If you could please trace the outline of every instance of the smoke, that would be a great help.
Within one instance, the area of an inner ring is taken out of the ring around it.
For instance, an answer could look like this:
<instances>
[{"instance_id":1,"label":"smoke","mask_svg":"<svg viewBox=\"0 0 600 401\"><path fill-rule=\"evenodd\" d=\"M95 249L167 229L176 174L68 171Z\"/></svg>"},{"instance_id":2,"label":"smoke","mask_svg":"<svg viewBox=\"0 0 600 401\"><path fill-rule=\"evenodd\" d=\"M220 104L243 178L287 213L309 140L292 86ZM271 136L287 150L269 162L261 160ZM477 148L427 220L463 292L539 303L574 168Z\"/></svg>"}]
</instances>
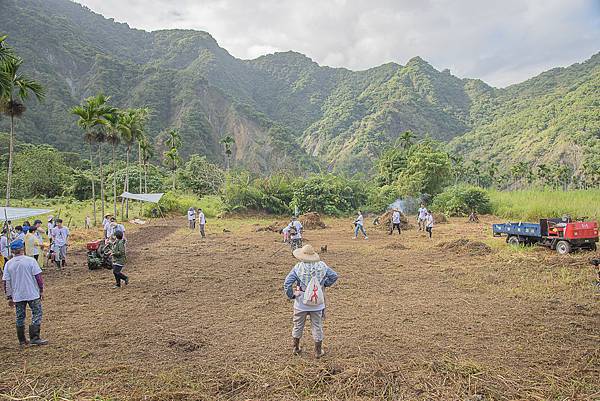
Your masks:
<instances>
[{"instance_id":1,"label":"smoke","mask_svg":"<svg viewBox=\"0 0 600 401\"><path fill-rule=\"evenodd\" d=\"M411 197L407 197L403 199L399 198L388 206L388 210L393 209L398 209L404 214L412 214L416 213L422 200L418 198Z\"/></svg>"}]
</instances>

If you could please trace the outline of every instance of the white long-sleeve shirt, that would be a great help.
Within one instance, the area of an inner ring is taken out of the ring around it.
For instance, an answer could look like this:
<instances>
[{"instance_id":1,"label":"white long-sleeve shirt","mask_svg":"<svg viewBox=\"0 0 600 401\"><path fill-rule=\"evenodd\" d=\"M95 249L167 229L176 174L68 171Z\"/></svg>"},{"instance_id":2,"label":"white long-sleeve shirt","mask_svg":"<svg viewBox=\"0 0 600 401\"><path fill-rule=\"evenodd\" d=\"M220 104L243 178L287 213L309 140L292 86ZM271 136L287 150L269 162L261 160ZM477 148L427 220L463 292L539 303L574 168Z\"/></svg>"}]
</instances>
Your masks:
<instances>
[{"instance_id":1,"label":"white long-sleeve shirt","mask_svg":"<svg viewBox=\"0 0 600 401\"><path fill-rule=\"evenodd\" d=\"M355 219L355 223L361 226L364 226L364 219L362 214L359 214L356 220Z\"/></svg>"}]
</instances>

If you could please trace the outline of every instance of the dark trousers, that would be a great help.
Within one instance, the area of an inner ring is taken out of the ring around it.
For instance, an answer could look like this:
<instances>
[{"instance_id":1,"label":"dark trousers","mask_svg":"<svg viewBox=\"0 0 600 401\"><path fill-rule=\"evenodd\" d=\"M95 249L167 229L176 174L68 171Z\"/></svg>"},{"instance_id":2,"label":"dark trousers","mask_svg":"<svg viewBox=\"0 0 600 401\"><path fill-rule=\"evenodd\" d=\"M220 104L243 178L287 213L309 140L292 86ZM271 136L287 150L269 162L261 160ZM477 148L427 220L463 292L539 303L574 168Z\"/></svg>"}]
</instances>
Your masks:
<instances>
[{"instance_id":1,"label":"dark trousers","mask_svg":"<svg viewBox=\"0 0 600 401\"><path fill-rule=\"evenodd\" d=\"M401 230L400 223L393 223L393 224L389 233L391 235L393 233L394 229L398 228L397 229L399 234L401 234Z\"/></svg>"},{"instance_id":2,"label":"dark trousers","mask_svg":"<svg viewBox=\"0 0 600 401\"><path fill-rule=\"evenodd\" d=\"M189 228L191 229L195 229L195 222L196 224L195 220L189 220Z\"/></svg>"},{"instance_id":3,"label":"dark trousers","mask_svg":"<svg viewBox=\"0 0 600 401\"><path fill-rule=\"evenodd\" d=\"M120 287L121 285L121 280L125 281L128 277L122 273L121 272L124 266L116 264L112 264L113 269L113 273L116 281L116 285Z\"/></svg>"},{"instance_id":4,"label":"dark trousers","mask_svg":"<svg viewBox=\"0 0 600 401\"><path fill-rule=\"evenodd\" d=\"M434 227L426 227L426 230L429 235L429 238L433 237L432 236L432 228Z\"/></svg>"}]
</instances>

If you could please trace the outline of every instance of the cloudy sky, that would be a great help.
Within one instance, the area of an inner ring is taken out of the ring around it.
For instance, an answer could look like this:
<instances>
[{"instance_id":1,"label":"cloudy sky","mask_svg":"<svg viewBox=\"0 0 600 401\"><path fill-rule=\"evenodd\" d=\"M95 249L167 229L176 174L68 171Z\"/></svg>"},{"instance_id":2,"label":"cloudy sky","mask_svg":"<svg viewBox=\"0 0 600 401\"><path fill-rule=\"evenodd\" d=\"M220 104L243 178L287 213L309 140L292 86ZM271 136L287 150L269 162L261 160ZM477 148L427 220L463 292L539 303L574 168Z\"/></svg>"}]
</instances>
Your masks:
<instances>
[{"instance_id":1,"label":"cloudy sky","mask_svg":"<svg viewBox=\"0 0 600 401\"><path fill-rule=\"evenodd\" d=\"M600 50L600 0L300 0L76 0L94 11L136 28L151 30L170 28L187 28L207 31L234 56L246 59L277 51L294 50L305 54L320 64L353 69L364 69L392 61L403 64L413 56L420 56L439 69L449 68L452 73L461 77L480 78L494 86L504 86L522 81L552 67L568 65L585 60Z\"/></svg>"}]
</instances>

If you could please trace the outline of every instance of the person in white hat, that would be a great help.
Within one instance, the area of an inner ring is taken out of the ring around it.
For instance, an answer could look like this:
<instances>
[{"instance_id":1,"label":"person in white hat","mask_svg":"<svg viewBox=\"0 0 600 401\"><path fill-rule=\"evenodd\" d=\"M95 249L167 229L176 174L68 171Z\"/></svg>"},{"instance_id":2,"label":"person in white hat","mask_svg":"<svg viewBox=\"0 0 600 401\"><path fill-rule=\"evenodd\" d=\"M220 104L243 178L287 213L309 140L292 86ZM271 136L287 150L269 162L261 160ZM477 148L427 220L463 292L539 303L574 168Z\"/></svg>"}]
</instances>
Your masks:
<instances>
[{"instance_id":1,"label":"person in white hat","mask_svg":"<svg viewBox=\"0 0 600 401\"><path fill-rule=\"evenodd\" d=\"M325 264L320 258L311 245L306 245L301 248L294 250L293 255L300 261L292 269L284 281L284 289L289 299L294 299L293 327L292 331L294 355L301 354L300 341L302 336L307 316L310 316L313 337L315 344L315 353L317 358L323 357L324 353L322 346L324 336L323 331L323 326L325 303L323 288L332 286L338 279L337 273Z\"/></svg>"}]
</instances>

